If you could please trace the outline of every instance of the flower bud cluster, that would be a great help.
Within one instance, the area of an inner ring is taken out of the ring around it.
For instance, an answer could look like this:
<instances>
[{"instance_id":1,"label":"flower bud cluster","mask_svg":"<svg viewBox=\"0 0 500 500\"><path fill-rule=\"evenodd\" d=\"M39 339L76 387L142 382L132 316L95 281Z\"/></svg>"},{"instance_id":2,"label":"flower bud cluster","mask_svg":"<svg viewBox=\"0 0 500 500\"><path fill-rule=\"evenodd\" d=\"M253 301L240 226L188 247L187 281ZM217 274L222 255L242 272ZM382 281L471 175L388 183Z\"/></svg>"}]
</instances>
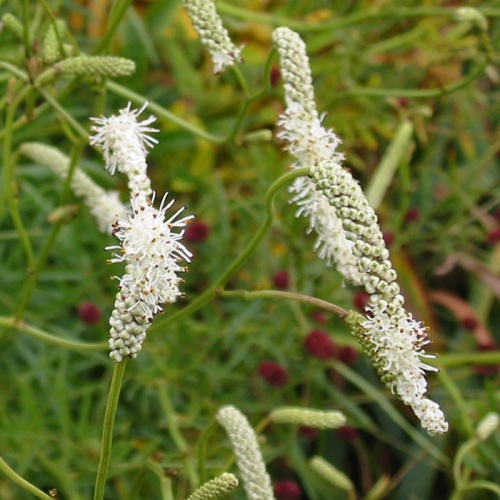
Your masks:
<instances>
[{"instance_id":1,"label":"flower bud cluster","mask_svg":"<svg viewBox=\"0 0 500 500\"><path fill-rule=\"evenodd\" d=\"M142 347L147 331L155 316L163 311L162 304L175 302L182 294L178 287L183 281L177 274L187 271L179 262L190 262L192 255L182 243L184 228L192 216L177 218L185 208L180 209L168 218L166 214L173 204L173 200L166 204L166 195L157 210L153 205L154 197L146 171L147 148L158 142L147 134L157 130L148 126L156 119L152 116L140 123L136 120L145 107L132 111L130 104L117 115L107 118L92 118L98 125L91 128L95 133L90 142L103 148L107 168L112 174L117 170L127 175L130 190L132 212L126 217L117 219L113 225L113 234L120 240L120 245L106 248L116 250L109 262L125 262L125 274L118 279L120 291L116 295L115 305L110 320L110 358L119 363L126 357L135 358Z\"/></svg>"},{"instance_id":2,"label":"flower bud cluster","mask_svg":"<svg viewBox=\"0 0 500 500\"><path fill-rule=\"evenodd\" d=\"M271 480L267 472L263 458L260 450L255 432L244 415L234 406L229 405L220 408L216 416L217 420L225 429L229 437L232 444L233 450L237 458L237 462L243 481L244 486L248 499L253 500L273 500L274 498Z\"/></svg>"},{"instance_id":3,"label":"flower bud cluster","mask_svg":"<svg viewBox=\"0 0 500 500\"><path fill-rule=\"evenodd\" d=\"M294 407L284 407L273 410L270 414L269 417L272 422L284 424L291 424L309 427L309 428L324 429L335 429L346 424L346 418L340 411L328 411L316 410Z\"/></svg>"},{"instance_id":4,"label":"flower bud cluster","mask_svg":"<svg viewBox=\"0 0 500 500\"><path fill-rule=\"evenodd\" d=\"M229 36L228 32L225 28L212 0L183 0L184 6L188 12L194 27L200 37L202 42L210 53L214 64L214 73L218 74L225 69L226 66L230 66L242 60L240 55L242 48L234 45Z\"/></svg>"}]
</instances>

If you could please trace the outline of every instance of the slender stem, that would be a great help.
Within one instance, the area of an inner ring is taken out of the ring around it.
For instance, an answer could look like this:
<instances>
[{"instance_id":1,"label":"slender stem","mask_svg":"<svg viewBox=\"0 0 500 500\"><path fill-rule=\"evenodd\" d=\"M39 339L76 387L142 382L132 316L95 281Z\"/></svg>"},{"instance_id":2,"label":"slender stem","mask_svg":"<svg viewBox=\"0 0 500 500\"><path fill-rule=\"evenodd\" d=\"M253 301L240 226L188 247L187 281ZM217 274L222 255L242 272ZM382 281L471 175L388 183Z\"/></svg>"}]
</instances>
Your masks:
<instances>
[{"instance_id":1,"label":"slender stem","mask_svg":"<svg viewBox=\"0 0 500 500\"><path fill-rule=\"evenodd\" d=\"M231 291L218 291L218 294L224 297L240 297L246 300L255 300L265 298L273 298L293 300L309 304L332 312L343 318L349 314L349 311L323 300L293 292L280 291L274 290L263 290L254 292L250 292L245 290L233 290Z\"/></svg>"},{"instance_id":2,"label":"slender stem","mask_svg":"<svg viewBox=\"0 0 500 500\"><path fill-rule=\"evenodd\" d=\"M109 17L110 20L105 33L98 45L95 49L93 53L97 55L102 53L106 49L115 33L122 19L131 3L131 0L116 0L113 4Z\"/></svg>"},{"instance_id":3,"label":"slender stem","mask_svg":"<svg viewBox=\"0 0 500 500\"><path fill-rule=\"evenodd\" d=\"M223 288L228 281L234 276L244 264L267 233L273 222L274 218L274 199L277 192L281 187L297 177L306 175L310 172L308 168L301 168L287 173L281 177L271 185L266 194L266 218L255 235L243 251L216 282L209 287L205 292L183 309L163 319L159 319L150 327L149 331L153 331L160 328L164 325L178 321L188 316L205 305L211 300L218 290Z\"/></svg>"},{"instance_id":4,"label":"slender stem","mask_svg":"<svg viewBox=\"0 0 500 500\"><path fill-rule=\"evenodd\" d=\"M379 206L385 194L402 159L409 149L411 145L411 139L413 131L413 126L411 122L405 120L401 122L390 145L379 164L366 190L366 196L372 208L376 210Z\"/></svg>"},{"instance_id":5,"label":"slender stem","mask_svg":"<svg viewBox=\"0 0 500 500\"><path fill-rule=\"evenodd\" d=\"M26 480L18 474L0 457L0 470L11 480L30 493L40 499L45 500L53 500L53 498Z\"/></svg>"},{"instance_id":6,"label":"slender stem","mask_svg":"<svg viewBox=\"0 0 500 500\"><path fill-rule=\"evenodd\" d=\"M103 424L102 440L101 445L101 453L96 480L94 496L94 500L103 500L104 496L106 478L110 460L111 453L114 423L123 379L125 371L127 359L124 359L122 362L114 364L112 377Z\"/></svg>"},{"instance_id":7,"label":"slender stem","mask_svg":"<svg viewBox=\"0 0 500 500\"><path fill-rule=\"evenodd\" d=\"M374 400L382 408L389 418L403 430L418 444L443 465L448 465L449 459L436 447L412 426L388 400L383 394L369 383L361 376L340 361L333 360L328 363L332 368Z\"/></svg>"},{"instance_id":8,"label":"slender stem","mask_svg":"<svg viewBox=\"0 0 500 500\"><path fill-rule=\"evenodd\" d=\"M183 456L185 468L190 480L191 486L196 489L199 481L196 471L188 457L189 451L189 447L179 428L177 417L170 398L166 384L162 382L159 385L159 397L162 408L167 418L167 424L170 436L177 448Z\"/></svg>"},{"instance_id":9,"label":"slender stem","mask_svg":"<svg viewBox=\"0 0 500 500\"><path fill-rule=\"evenodd\" d=\"M222 143L227 139L210 133L192 124L176 115L154 101L149 101L148 109L155 113L160 118L170 121L200 137L216 143ZM122 96L140 106L149 100L143 96L111 80L106 80L106 87L111 91L118 95Z\"/></svg>"},{"instance_id":10,"label":"slender stem","mask_svg":"<svg viewBox=\"0 0 500 500\"><path fill-rule=\"evenodd\" d=\"M0 68L2 68L26 83L30 82L29 81L29 78L26 72L19 69L18 67L11 64L5 61L0 61Z\"/></svg>"},{"instance_id":11,"label":"slender stem","mask_svg":"<svg viewBox=\"0 0 500 500\"><path fill-rule=\"evenodd\" d=\"M48 92L40 88L36 90L38 90L49 104L53 107L55 111L61 115L74 129L82 138L88 139L88 131L79 124L52 96Z\"/></svg>"},{"instance_id":12,"label":"slender stem","mask_svg":"<svg viewBox=\"0 0 500 500\"><path fill-rule=\"evenodd\" d=\"M452 16L456 9L444 7L416 7L385 9L368 9L361 11L342 17L334 17L326 22L308 21L300 21L282 16L271 14L263 13L239 7L224 1L217 1L217 10L222 14L226 14L236 18L269 25L276 26L284 25L296 31L303 32L309 32L340 29L344 27L358 24L363 21L371 21L375 19L401 17L421 17ZM487 7L483 8L479 7L478 10L488 17L500 17L500 9L493 7L489 8Z\"/></svg>"},{"instance_id":13,"label":"slender stem","mask_svg":"<svg viewBox=\"0 0 500 500\"><path fill-rule=\"evenodd\" d=\"M86 343L64 339L48 333L38 328L31 326L24 322L13 317L0 317L0 326L8 328L12 328L27 334L33 337L53 345L64 348L76 351L83 352L102 351L108 349L107 343Z\"/></svg>"},{"instance_id":14,"label":"slender stem","mask_svg":"<svg viewBox=\"0 0 500 500\"><path fill-rule=\"evenodd\" d=\"M198 441L197 451L198 465L199 486L203 484L207 481L206 467L207 449L209 440L212 435L217 427L218 427L218 423L214 420L209 425L203 432Z\"/></svg>"},{"instance_id":15,"label":"slender stem","mask_svg":"<svg viewBox=\"0 0 500 500\"><path fill-rule=\"evenodd\" d=\"M441 353L438 358L425 360L427 362L439 368L448 368L458 366L483 365L495 365L500 364L500 351L485 351L483 352L448 353Z\"/></svg>"}]
</instances>

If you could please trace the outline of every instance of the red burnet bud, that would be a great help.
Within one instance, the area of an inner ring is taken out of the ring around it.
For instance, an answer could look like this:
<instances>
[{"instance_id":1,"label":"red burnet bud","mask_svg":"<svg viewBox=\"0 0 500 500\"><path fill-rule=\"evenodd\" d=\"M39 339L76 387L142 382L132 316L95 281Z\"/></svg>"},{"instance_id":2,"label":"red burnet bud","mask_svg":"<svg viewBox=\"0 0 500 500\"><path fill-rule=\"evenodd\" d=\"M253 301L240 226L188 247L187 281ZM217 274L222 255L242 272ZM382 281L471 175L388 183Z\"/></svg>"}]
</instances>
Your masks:
<instances>
[{"instance_id":1,"label":"red burnet bud","mask_svg":"<svg viewBox=\"0 0 500 500\"><path fill-rule=\"evenodd\" d=\"M461 323L462 327L468 330L475 330L478 325L478 322L476 318L472 317L467 317L463 319L462 318Z\"/></svg>"},{"instance_id":2,"label":"red burnet bud","mask_svg":"<svg viewBox=\"0 0 500 500\"><path fill-rule=\"evenodd\" d=\"M417 208L410 208L407 212L405 216L405 222L409 223L410 222L414 222L419 220L421 216L420 210Z\"/></svg>"},{"instance_id":3,"label":"red burnet bud","mask_svg":"<svg viewBox=\"0 0 500 500\"><path fill-rule=\"evenodd\" d=\"M348 346L343 346L338 349L337 358L338 360L347 365L352 365L357 361L358 355L358 351L354 347Z\"/></svg>"},{"instance_id":4,"label":"red burnet bud","mask_svg":"<svg viewBox=\"0 0 500 500\"><path fill-rule=\"evenodd\" d=\"M299 426L298 431L299 435L306 439L311 440L313 440L317 438L318 434L318 429L304 426Z\"/></svg>"},{"instance_id":5,"label":"red burnet bud","mask_svg":"<svg viewBox=\"0 0 500 500\"><path fill-rule=\"evenodd\" d=\"M86 301L81 303L78 307L77 313L79 317L82 322L88 325L94 325L100 322L101 318L101 311L99 307L94 303L90 301Z\"/></svg>"},{"instance_id":6,"label":"red burnet bud","mask_svg":"<svg viewBox=\"0 0 500 500\"><path fill-rule=\"evenodd\" d=\"M387 247L390 247L394 241L395 237L395 236L394 232L390 231L384 231L383 234L383 238L385 243Z\"/></svg>"},{"instance_id":7,"label":"red burnet bud","mask_svg":"<svg viewBox=\"0 0 500 500\"><path fill-rule=\"evenodd\" d=\"M287 384L289 379L289 375L286 369L277 363L272 361L265 361L260 364L259 369L259 374L270 386L275 387L281 387Z\"/></svg>"},{"instance_id":8,"label":"red burnet bud","mask_svg":"<svg viewBox=\"0 0 500 500\"><path fill-rule=\"evenodd\" d=\"M338 428L338 434L340 438L347 441L351 441L357 438L359 434L357 429L355 427L347 426L342 426Z\"/></svg>"},{"instance_id":9,"label":"red burnet bud","mask_svg":"<svg viewBox=\"0 0 500 500\"><path fill-rule=\"evenodd\" d=\"M407 108L408 108L409 103L408 99L403 97L398 97L400 98L397 98L398 105L402 108L406 109Z\"/></svg>"},{"instance_id":10,"label":"red burnet bud","mask_svg":"<svg viewBox=\"0 0 500 500\"><path fill-rule=\"evenodd\" d=\"M275 287L283 290L288 288L290 279L289 278L289 273L285 270L281 270L276 272L275 272L273 276L273 282Z\"/></svg>"},{"instance_id":11,"label":"red burnet bud","mask_svg":"<svg viewBox=\"0 0 500 500\"><path fill-rule=\"evenodd\" d=\"M304 341L304 347L307 352L318 359L327 360L335 358L337 353L337 349L332 339L326 332L319 330L312 330L307 336Z\"/></svg>"},{"instance_id":12,"label":"red burnet bud","mask_svg":"<svg viewBox=\"0 0 500 500\"><path fill-rule=\"evenodd\" d=\"M370 295L367 292L363 291L358 291L354 296L353 302L355 307L360 311L365 312L365 309L368 304L370 299Z\"/></svg>"},{"instance_id":13,"label":"red burnet bud","mask_svg":"<svg viewBox=\"0 0 500 500\"><path fill-rule=\"evenodd\" d=\"M188 242L193 243L200 243L205 241L208 237L210 233L210 228L208 224L202 221L195 220L187 225L183 238Z\"/></svg>"},{"instance_id":14,"label":"red burnet bud","mask_svg":"<svg viewBox=\"0 0 500 500\"><path fill-rule=\"evenodd\" d=\"M318 323L322 324L326 324L328 323L328 319L325 313L321 311L316 311L311 314L311 318Z\"/></svg>"},{"instance_id":15,"label":"red burnet bud","mask_svg":"<svg viewBox=\"0 0 500 500\"><path fill-rule=\"evenodd\" d=\"M500 365L476 365L475 368L475 372L483 376L489 376L494 375L500 371ZM490 344L485 344L477 346L477 350L481 352L490 351L496 351L498 348L494 342Z\"/></svg>"},{"instance_id":16,"label":"red burnet bud","mask_svg":"<svg viewBox=\"0 0 500 500\"><path fill-rule=\"evenodd\" d=\"M493 245L500 242L500 228L497 228L489 232L487 239L488 243L491 245Z\"/></svg>"},{"instance_id":17,"label":"red burnet bud","mask_svg":"<svg viewBox=\"0 0 500 500\"><path fill-rule=\"evenodd\" d=\"M270 74L270 82L272 87L276 86L279 82L281 76L279 67L277 66L272 66Z\"/></svg>"},{"instance_id":18,"label":"red burnet bud","mask_svg":"<svg viewBox=\"0 0 500 500\"><path fill-rule=\"evenodd\" d=\"M274 493L277 499L278 500L299 500L302 495L302 491L298 483L292 480L285 480L277 482L274 486Z\"/></svg>"}]
</instances>

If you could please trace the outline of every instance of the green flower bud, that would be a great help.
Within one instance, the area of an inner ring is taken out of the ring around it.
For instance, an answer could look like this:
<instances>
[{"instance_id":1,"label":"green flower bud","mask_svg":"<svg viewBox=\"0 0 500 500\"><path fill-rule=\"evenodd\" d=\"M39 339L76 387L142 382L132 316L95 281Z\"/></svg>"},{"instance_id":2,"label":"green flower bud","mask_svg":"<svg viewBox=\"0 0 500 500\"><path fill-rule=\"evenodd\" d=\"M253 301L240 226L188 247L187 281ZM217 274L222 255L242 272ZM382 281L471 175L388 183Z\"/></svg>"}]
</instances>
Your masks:
<instances>
[{"instance_id":1,"label":"green flower bud","mask_svg":"<svg viewBox=\"0 0 500 500\"><path fill-rule=\"evenodd\" d=\"M13 14L7 13L2 16L2 21L3 25L15 35L19 40L23 40L23 27L21 22Z\"/></svg>"},{"instance_id":2,"label":"green flower bud","mask_svg":"<svg viewBox=\"0 0 500 500\"><path fill-rule=\"evenodd\" d=\"M335 411L327 411L289 407L283 407L272 411L269 416L272 421L276 423L287 423L309 427L313 428L324 429L330 428L331 429L337 428L345 424L346 420L345 416L341 412Z\"/></svg>"},{"instance_id":3,"label":"green flower bud","mask_svg":"<svg viewBox=\"0 0 500 500\"><path fill-rule=\"evenodd\" d=\"M64 59L55 65L56 69L62 73L72 75L98 75L114 77L123 76L127 76L131 74L135 71L135 63L131 60L120 57L108 56L77 56Z\"/></svg>"},{"instance_id":4,"label":"green flower bud","mask_svg":"<svg viewBox=\"0 0 500 500\"><path fill-rule=\"evenodd\" d=\"M239 483L237 478L233 474L225 473L217 477L206 483L196 490L187 500L216 500L237 487Z\"/></svg>"},{"instance_id":5,"label":"green flower bud","mask_svg":"<svg viewBox=\"0 0 500 500\"><path fill-rule=\"evenodd\" d=\"M310 465L313 470L330 483L340 489L346 491L353 491L354 489L353 485L350 479L342 472L321 457L315 456L310 460Z\"/></svg>"}]
</instances>

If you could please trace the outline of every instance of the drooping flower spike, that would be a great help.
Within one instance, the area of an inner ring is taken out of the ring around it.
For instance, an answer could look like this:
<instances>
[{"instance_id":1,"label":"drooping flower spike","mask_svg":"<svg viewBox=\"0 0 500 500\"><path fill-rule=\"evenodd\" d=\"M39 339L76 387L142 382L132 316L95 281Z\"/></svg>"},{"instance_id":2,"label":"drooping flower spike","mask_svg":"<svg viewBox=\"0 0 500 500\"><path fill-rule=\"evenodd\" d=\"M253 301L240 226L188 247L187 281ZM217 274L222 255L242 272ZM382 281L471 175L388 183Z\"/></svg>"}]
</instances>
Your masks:
<instances>
[{"instance_id":1,"label":"drooping flower spike","mask_svg":"<svg viewBox=\"0 0 500 500\"><path fill-rule=\"evenodd\" d=\"M334 261L346 280L356 285L362 285L370 296L366 319L359 315L350 315L352 330L357 336L364 350L370 357L385 384L402 399L405 404L410 405L424 428L432 435L447 432L448 425L438 404L426 398L427 384L424 370L435 370L421 360L428 356L422 349L429 342L426 328L404 308L404 300L397 282L397 275L392 266L375 211L370 206L358 183L347 170L342 168L344 156L336 151L341 140L332 131L324 128L315 106L311 75L305 45L300 36L287 28L277 28L273 36L281 61L287 107L280 120L282 128L278 135L285 140L286 148L298 159L292 168L307 167L311 170L308 177L299 178L291 188L296 194L293 200L300 205L297 215L309 215L311 228L317 232L320 255Z\"/></svg>"},{"instance_id":2,"label":"drooping flower spike","mask_svg":"<svg viewBox=\"0 0 500 500\"><path fill-rule=\"evenodd\" d=\"M223 71L226 67L242 61L241 54L242 47L238 47L234 45L229 36L228 32L224 26L212 0L183 0L183 3L192 21L193 26L198 33L202 43L207 49L210 52L214 66L214 73L218 74Z\"/></svg>"}]
</instances>

